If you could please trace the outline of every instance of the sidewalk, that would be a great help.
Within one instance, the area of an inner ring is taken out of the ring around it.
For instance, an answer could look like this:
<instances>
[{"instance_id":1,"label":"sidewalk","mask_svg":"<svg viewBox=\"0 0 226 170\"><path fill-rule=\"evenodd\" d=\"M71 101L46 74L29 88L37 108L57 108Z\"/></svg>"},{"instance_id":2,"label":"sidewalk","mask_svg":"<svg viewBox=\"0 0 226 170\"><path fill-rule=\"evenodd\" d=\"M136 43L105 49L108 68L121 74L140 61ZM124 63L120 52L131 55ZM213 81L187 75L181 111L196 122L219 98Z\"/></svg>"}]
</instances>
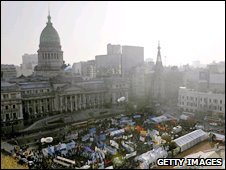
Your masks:
<instances>
[{"instance_id":1,"label":"sidewalk","mask_svg":"<svg viewBox=\"0 0 226 170\"><path fill-rule=\"evenodd\" d=\"M10 154L11 152L14 148L14 146L6 142L1 142L1 151L3 149Z\"/></svg>"},{"instance_id":2,"label":"sidewalk","mask_svg":"<svg viewBox=\"0 0 226 170\"><path fill-rule=\"evenodd\" d=\"M47 122L53 119L59 118L63 118L65 123L69 123L83 121L90 119L95 118L105 117L107 115L118 114L116 113L122 112L125 110L121 108L114 108L112 109L90 109L82 111L75 113L64 113L48 117L41 119L34 123L30 126L25 129L21 130L21 132L25 132L26 131L38 129L42 127L48 127ZM102 114L99 113L103 111L106 111L106 113Z\"/></svg>"}]
</instances>

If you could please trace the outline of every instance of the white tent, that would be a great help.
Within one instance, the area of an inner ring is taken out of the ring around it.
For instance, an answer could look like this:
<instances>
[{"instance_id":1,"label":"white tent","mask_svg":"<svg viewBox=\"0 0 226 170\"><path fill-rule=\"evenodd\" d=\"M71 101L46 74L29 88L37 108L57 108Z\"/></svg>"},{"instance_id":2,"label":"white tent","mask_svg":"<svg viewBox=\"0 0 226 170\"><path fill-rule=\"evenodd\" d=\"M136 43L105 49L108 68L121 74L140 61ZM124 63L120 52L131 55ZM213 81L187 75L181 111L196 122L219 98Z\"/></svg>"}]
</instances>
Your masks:
<instances>
[{"instance_id":1,"label":"white tent","mask_svg":"<svg viewBox=\"0 0 226 170\"><path fill-rule=\"evenodd\" d=\"M224 142L225 140L225 135L220 134L216 133L212 133L216 135L216 140L218 140Z\"/></svg>"},{"instance_id":2,"label":"white tent","mask_svg":"<svg viewBox=\"0 0 226 170\"><path fill-rule=\"evenodd\" d=\"M201 129L197 129L199 130L196 130L192 132L178 138L174 140L179 147L181 148L181 152L183 152L183 151L188 149L200 142L208 138L208 134L202 130Z\"/></svg>"},{"instance_id":3,"label":"white tent","mask_svg":"<svg viewBox=\"0 0 226 170\"><path fill-rule=\"evenodd\" d=\"M113 136L124 133L126 131L123 129L119 129L121 130L118 130L110 132L110 136Z\"/></svg>"},{"instance_id":4,"label":"white tent","mask_svg":"<svg viewBox=\"0 0 226 170\"><path fill-rule=\"evenodd\" d=\"M184 120L188 120L189 118L189 116L182 114L180 117L180 119Z\"/></svg>"},{"instance_id":5,"label":"white tent","mask_svg":"<svg viewBox=\"0 0 226 170\"><path fill-rule=\"evenodd\" d=\"M149 164L150 164L157 161L158 158L166 158L168 154L167 155L167 151L165 151L162 147L158 147L160 148L154 149L152 150L142 154L142 155L135 157L135 161L138 160L142 162L141 164L141 168L145 169L148 168Z\"/></svg>"}]
</instances>

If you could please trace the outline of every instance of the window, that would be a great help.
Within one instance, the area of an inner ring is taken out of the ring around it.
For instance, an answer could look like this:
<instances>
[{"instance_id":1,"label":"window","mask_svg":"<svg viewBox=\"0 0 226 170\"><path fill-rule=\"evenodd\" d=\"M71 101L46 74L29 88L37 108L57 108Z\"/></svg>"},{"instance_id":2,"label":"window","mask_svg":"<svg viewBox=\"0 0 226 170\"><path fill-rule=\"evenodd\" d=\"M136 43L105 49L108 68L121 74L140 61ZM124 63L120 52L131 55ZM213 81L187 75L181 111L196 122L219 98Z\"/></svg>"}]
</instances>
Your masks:
<instances>
[{"instance_id":1,"label":"window","mask_svg":"<svg viewBox=\"0 0 226 170\"><path fill-rule=\"evenodd\" d=\"M5 109L8 110L8 106L5 106Z\"/></svg>"},{"instance_id":2,"label":"window","mask_svg":"<svg viewBox=\"0 0 226 170\"><path fill-rule=\"evenodd\" d=\"M13 106L14 110L16 108L14 104Z\"/></svg>"},{"instance_id":3,"label":"window","mask_svg":"<svg viewBox=\"0 0 226 170\"><path fill-rule=\"evenodd\" d=\"M8 94L3 94L3 98L6 99L8 99Z\"/></svg>"},{"instance_id":4,"label":"window","mask_svg":"<svg viewBox=\"0 0 226 170\"><path fill-rule=\"evenodd\" d=\"M43 89L41 89L40 92L43 92Z\"/></svg>"},{"instance_id":5,"label":"window","mask_svg":"<svg viewBox=\"0 0 226 170\"><path fill-rule=\"evenodd\" d=\"M47 89L47 92L49 92L49 89Z\"/></svg>"},{"instance_id":6,"label":"window","mask_svg":"<svg viewBox=\"0 0 226 170\"><path fill-rule=\"evenodd\" d=\"M222 111L222 107L220 105L219 110Z\"/></svg>"},{"instance_id":7,"label":"window","mask_svg":"<svg viewBox=\"0 0 226 170\"><path fill-rule=\"evenodd\" d=\"M220 104L222 104L222 100L220 100Z\"/></svg>"},{"instance_id":8,"label":"window","mask_svg":"<svg viewBox=\"0 0 226 170\"><path fill-rule=\"evenodd\" d=\"M16 98L16 93L12 93L14 94L11 94L11 98L14 99Z\"/></svg>"},{"instance_id":9,"label":"window","mask_svg":"<svg viewBox=\"0 0 226 170\"><path fill-rule=\"evenodd\" d=\"M210 104L211 103L211 99L209 99Z\"/></svg>"},{"instance_id":10,"label":"window","mask_svg":"<svg viewBox=\"0 0 226 170\"><path fill-rule=\"evenodd\" d=\"M6 114L6 120L9 120L9 114Z\"/></svg>"},{"instance_id":11,"label":"window","mask_svg":"<svg viewBox=\"0 0 226 170\"><path fill-rule=\"evenodd\" d=\"M13 119L14 119L18 118L16 117L16 113L13 113Z\"/></svg>"}]
</instances>

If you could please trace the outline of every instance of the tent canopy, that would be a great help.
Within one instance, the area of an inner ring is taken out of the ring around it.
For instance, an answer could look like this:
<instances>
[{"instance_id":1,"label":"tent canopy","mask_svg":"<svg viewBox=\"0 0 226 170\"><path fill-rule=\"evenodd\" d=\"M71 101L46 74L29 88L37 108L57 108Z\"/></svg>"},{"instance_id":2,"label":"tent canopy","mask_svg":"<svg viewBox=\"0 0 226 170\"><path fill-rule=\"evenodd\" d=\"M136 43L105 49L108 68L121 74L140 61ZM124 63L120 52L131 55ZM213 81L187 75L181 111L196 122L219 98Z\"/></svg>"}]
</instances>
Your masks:
<instances>
[{"instance_id":1,"label":"tent canopy","mask_svg":"<svg viewBox=\"0 0 226 170\"><path fill-rule=\"evenodd\" d=\"M142 116L138 114L137 114L132 117L134 118L140 118Z\"/></svg>"},{"instance_id":2,"label":"tent canopy","mask_svg":"<svg viewBox=\"0 0 226 170\"><path fill-rule=\"evenodd\" d=\"M174 140L176 143L181 149L181 151L183 151L187 149L204 140L208 138L208 137L207 133L200 129L199 129L197 130L196 130L185 135L178 138Z\"/></svg>"}]
</instances>

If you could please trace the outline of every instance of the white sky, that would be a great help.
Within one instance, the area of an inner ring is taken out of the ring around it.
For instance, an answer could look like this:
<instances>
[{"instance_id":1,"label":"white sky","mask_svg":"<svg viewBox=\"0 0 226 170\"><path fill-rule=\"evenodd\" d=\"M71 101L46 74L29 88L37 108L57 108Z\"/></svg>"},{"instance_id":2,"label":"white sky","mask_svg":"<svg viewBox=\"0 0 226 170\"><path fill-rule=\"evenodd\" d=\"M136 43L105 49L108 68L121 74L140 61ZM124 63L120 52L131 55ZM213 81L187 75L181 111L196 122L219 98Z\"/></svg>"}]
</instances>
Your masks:
<instances>
[{"instance_id":1,"label":"white sky","mask_svg":"<svg viewBox=\"0 0 226 170\"><path fill-rule=\"evenodd\" d=\"M95 58L95 55L106 54L107 43L115 44L139 46L144 46L144 58L153 58L156 62L158 40L160 40L163 64L165 65L165 55L166 57L166 65L177 65L190 63L195 60L199 60L203 65L214 61L225 61L225 1L217 2L162 2L100 2L81 2L68 2L50 1L50 11L53 25L59 33L65 62L72 64L75 62L84 61ZM22 54L27 53L31 54L37 53L39 42L41 32L46 25L48 12L48 2L34 2L1 2L1 64L14 64L18 65L22 63Z\"/></svg>"}]
</instances>

